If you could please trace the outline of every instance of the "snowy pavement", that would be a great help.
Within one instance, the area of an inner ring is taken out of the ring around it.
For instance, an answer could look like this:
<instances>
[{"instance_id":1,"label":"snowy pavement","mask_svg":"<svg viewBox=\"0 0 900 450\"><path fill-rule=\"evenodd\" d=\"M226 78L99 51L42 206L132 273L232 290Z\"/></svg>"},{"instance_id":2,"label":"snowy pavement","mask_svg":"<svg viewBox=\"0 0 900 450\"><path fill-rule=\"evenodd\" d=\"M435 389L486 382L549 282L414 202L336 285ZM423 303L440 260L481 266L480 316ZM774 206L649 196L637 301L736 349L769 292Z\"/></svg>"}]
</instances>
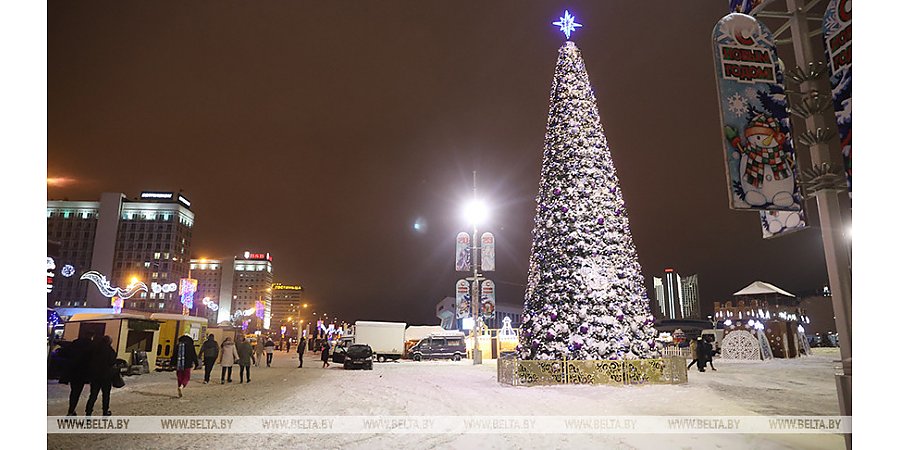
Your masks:
<instances>
[{"instance_id":1,"label":"snowy pavement","mask_svg":"<svg viewBox=\"0 0 900 450\"><path fill-rule=\"evenodd\" d=\"M686 385L513 387L497 384L494 362L475 367L468 361L443 361L376 363L373 371L345 371L339 363L323 370L316 355L307 354L304 368L297 369L296 354L277 353L272 368L252 368L252 383L239 385L236 366L232 384L219 385L219 366L213 370L213 384L202 385L202 370L194 372L183 398L177 398L174 372L156 373L126 378L126 388L113 389L111 407L114 416L248 416L479 416L502 415L606 416L677 415L740 416L763 415L839 415L832 365L838 354L832 349L815 349L817 354L802 359L761 362L715 361L718 371L702 373L692 370ZM48 434L48 448L240 448L277 447L304 448L547 448L793 448L804 449L843 448L843 437L829 434L577 435L553 434L496 434L338 434L180 435L176 434L84 435ZM65 416L69 386L49 381L47 416ZM87 392L78 407L82 415Z\"/></svg>"}]
</instances>

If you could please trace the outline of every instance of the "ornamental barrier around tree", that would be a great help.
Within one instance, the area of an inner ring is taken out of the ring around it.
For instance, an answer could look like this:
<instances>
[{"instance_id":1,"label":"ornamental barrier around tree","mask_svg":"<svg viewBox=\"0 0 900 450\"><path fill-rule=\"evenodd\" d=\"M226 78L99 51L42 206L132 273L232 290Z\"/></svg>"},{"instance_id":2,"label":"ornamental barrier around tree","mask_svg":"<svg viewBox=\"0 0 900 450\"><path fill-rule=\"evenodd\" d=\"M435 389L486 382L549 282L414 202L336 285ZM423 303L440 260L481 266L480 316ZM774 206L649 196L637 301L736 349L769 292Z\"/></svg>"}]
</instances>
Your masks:
<instances>
[{"instance_id":1,"label":"ornamental barrier around tree","mask_svg":"<svg viewBox=\"0 0 900 450\"><path fill-rule=\"evenodd\" d=\"M685 358L679 357L656 359L616 360L522 360L510 355L503 355L497 361L497 379L499 383L518 386L556 385L565 384L620 385L666 384L682 384L687 382L687 364Z\"/></svg>"}]
</instances>

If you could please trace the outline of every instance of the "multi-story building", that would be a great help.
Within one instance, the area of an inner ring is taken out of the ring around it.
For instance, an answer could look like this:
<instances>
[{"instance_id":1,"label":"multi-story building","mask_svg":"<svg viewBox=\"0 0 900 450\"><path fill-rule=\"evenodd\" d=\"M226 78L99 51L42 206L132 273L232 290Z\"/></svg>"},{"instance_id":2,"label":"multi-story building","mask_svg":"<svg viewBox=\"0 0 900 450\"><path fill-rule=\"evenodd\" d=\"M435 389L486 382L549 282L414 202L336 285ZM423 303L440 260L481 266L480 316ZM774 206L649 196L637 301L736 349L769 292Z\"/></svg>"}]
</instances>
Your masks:
<instances>
[{"instance_id":1,"label":"multi-story building","mask_svg":"<svg viewBox=\"0 0 900 450\"><path fill-rule=\"evenodd\" d=\"M273 275L272 268L272 256L268 253L255 253L245 252L243 257L234 257L234 274L232 286L232 299L230 309L232 315L237 311L249 312L253 310L249 315L245 314L244 320L248 321L248 330L270 329Z\"/></svg>"},{"instance_id":2,"label":"multi-story building","mask_svg":"<svg viewBox=\"0 0 900 450\"><path fill-rule=\"evenodd\" d=\"M208 318L210 324L217 324L219 321L218 314L218 309L221 302L221 296L223 285L223 272L226 270L221 260L213 259L200 258L198 259L191 259L190 267L191 271L191 278L197 279L198 282L197 291L195 295L195 305L199 308L205 308L206 313L204 316ZM229 290L231 279L229 276ZM228 272L233 273L233 268Z\"/></svg>"},{"instance_id":3,"label":"multi-story building","mask_svg":"<svg viewBox=\"0 0 900 450\"><path fill-rule=\"evenodd\" d=\"M295 285L291 285L279 283L275 283L272 288L271 323L273 329L280 331L281 327L285 327L284 337L295 337L297 334L295 328L299 329L301 328L298 324L300 319L299 314L302 307L302 288L299 284Z\"/></svg>"},{"instance_id":4,"label":"multi-story building","mask_svg":"<svg viewBox=\"0 0 900 450\"><path fill-rule=\"evenodd\" d=\"M671 320L680 319L700 319L699 300L699 284L697 275L693 275L683 278L671 268L665 268L664 278L653 277L653 289L656 299L656 313L663 319Z\"/></svg>"},{"instance_id":5,"label":"multi-story building","mask_svg":"<svg viewBox=\"0 0 900 450\"><path fill-rule=\"evenodd\" d=\"M122 193L102 193L99 201L48 201L47 212L48 239L60 242L60 254L56 262L62 274L48 298L48 307L110 307L110 300L88 281L79 280L83 273L92 270L104 275L112 286L126 286L133 280L144 282L150 289L155 283L157 287L124 300L124 308L157 312L182 312L182 307L177 289L162 289L158 287L176 284L188 274L194 215L190 208L190 201L181 194L172 192L143 192L139 198L129 199Z\"/></svg>"}]
</instances>

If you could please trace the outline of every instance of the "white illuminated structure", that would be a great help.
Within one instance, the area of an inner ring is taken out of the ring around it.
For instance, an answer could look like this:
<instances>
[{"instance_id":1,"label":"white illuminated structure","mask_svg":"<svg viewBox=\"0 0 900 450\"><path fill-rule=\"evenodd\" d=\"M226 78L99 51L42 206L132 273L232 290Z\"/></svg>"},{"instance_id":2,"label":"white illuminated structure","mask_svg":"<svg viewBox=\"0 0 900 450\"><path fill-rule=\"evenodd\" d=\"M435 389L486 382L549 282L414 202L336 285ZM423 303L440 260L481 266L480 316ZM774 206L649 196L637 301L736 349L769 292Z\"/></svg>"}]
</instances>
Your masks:
<instances>
[{"instance_id":1,"label":"white illuminated structure","mask_svg":"<svg viewBox=\"0 0 900 450\"><path fill-rule=\"evenodd\" d=\"M582 27L582 24L576 23L573 15L572 17L566 9L563 16L559 18L560 20L552 24L558 26L559 26L561 31L565 34L567 39L569 39L571 32L575 30L575 28Z\"/></svg>"},{"instance_id":2,"label":"white illuminated structure","mask_svg":"<svg viewBox=\"0 0 900 450\"><path fill-rule=\"evenodd\" d=\"M82 280L87 280L93 282L103 296L110 298L117 297L123 300L128 299L132 297L139 292L147 292L149 288L142 282L133 282L124 289L111 286L104 275L96 271L88 271L79 278Z\"/></svg>"}]
</instances>

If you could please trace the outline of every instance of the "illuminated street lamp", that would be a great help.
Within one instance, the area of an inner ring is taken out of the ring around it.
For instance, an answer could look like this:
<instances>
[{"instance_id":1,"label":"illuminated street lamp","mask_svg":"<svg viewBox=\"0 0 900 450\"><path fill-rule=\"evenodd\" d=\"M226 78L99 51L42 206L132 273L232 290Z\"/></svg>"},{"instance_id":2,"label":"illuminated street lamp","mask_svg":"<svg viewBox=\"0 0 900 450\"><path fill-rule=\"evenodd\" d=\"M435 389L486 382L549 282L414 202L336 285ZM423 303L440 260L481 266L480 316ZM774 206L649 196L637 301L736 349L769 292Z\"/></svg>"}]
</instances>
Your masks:
<instances>
[{"instance_id":1,"label":"illuminated street lamp","mask_svg":"<svg viewBox=\"0 0 900 450\"><path fill-rule=\"evenodd\" d=\"M475 325L472 330L473 346L473 364L478 365L482 364L482 352L480 346L479 339L482 327L482 323L479 286L479 281L483 279L478 271L478 245L479 240L477 230L479 225L483 224L486 220L488 216L488 209L485 203L477 198L476 172L473 170L473 198L465 205L463 213L466 221L472 225L473 229L470 252L471 258L472 272L471 310L474 315Z\"/></svg>"}]
</instances>

